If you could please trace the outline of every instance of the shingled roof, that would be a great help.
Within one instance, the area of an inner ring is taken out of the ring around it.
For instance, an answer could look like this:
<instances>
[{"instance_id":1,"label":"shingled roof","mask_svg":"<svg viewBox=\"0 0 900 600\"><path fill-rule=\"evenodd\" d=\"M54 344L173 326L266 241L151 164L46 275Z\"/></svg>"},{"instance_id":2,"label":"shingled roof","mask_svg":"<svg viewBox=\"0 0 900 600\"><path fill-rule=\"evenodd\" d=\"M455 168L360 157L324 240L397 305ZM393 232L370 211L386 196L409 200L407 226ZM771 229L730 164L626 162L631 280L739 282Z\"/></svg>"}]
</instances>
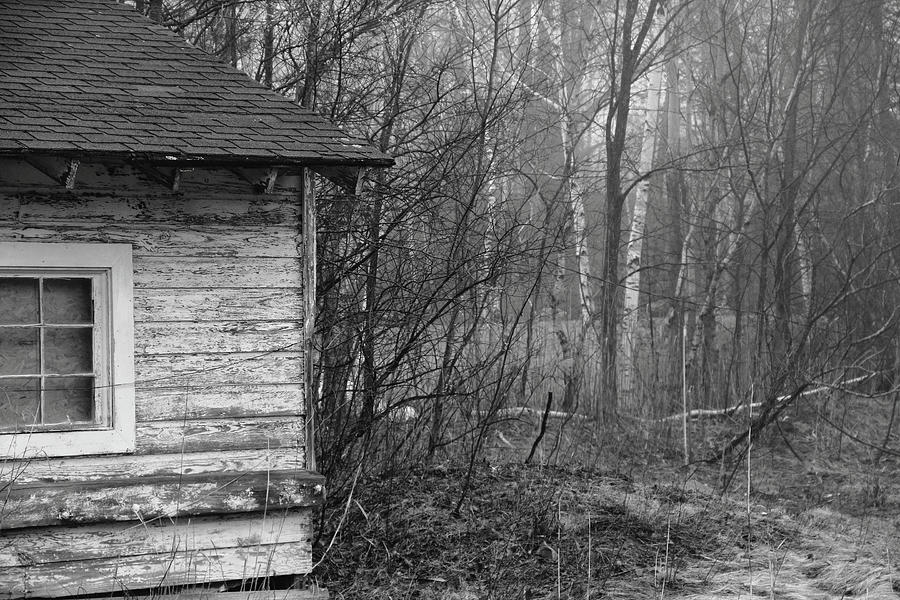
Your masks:
<instances>
[{"instance_id":1,"label":"shingled roof","mask_svg":"<svg viewBox=\"0 0 900 600\"><path fill-rule=\"evenodd\" d=\"M389 166L392 159L358 139L351 138L326 119L261 86L242 73L191 46L174 33L144 17L130 7L111 0L0 0L0 154L53 153L83 156L88 153L151 159L180 159L230 163L299 164L314 166Z\"/></svg>"}]
</instances>

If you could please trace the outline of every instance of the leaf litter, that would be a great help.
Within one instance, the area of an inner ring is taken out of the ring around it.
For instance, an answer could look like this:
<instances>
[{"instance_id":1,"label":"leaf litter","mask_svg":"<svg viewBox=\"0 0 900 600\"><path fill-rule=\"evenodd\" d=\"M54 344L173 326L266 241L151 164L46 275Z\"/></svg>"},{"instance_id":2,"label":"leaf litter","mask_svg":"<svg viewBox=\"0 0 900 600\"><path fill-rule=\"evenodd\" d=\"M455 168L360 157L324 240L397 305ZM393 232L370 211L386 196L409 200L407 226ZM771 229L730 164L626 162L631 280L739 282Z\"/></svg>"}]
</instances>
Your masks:
<instances>
[{"instance_id":1,"label":"leaf litter","mask_svg":"<svg viewBox=\"0 0 900 600\"><path fill-rule=\"evenodd\" d=\"M899 598L897 524L886 518L859 519L820 507L794 514L777 505L750 504L738 497L722 497L697 480L678 484L641 484L624 475L579 468L481 464L474 471L471 492L457 515L454 511L466 469L447 466L393 473L369 482L356 496L316 574L335 598L505 599L662 598L703 600L758 597L785 599ZM336 505L326 522L335 524L344 509ZM333 529L322 537L330 541Z\"/></svg>"}]
</instances>

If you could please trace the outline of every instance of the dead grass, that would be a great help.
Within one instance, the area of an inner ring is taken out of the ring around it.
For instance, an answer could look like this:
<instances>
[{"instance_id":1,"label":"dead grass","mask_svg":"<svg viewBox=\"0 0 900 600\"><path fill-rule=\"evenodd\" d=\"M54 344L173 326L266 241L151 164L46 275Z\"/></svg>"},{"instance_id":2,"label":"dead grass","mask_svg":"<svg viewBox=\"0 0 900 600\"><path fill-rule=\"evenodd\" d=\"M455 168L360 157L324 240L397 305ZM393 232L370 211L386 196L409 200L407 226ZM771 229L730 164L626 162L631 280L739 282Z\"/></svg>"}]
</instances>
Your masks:
<instances>
[{"instance_id":1,"label":"dead grass","mask_svg":"<svg viewBox=\"0 0 900 600\"><path fill-rule=\"evenodd\" d=\"M788 599L900 598L897 487L887 457L873 463L871 453L844 444L838 456L835 443L812 425L790 429L790 444L803 460L798 460L775 432L760 442L751 455L753 482L747 506L746 475L738 472L726 497L717 491L721 473L716 466L680 470L678 452L671 452L664 431L598 431L590 422L553 422L535 457L545 466L520 466L534 439L536 423L519 420L500 423L490 432L483 462L477 464L471 490L458 515L453 513L465 475L465 462L451 459L431 469L400 469L372 479L358 489L332 547L316 574L335 598L511 599L614 598L733 599L750 597ZM331 528L323 537L327 545L345 505L337 498L326 519ZM715 426L701 432L697 425L692 438L698 446L720 433ZM878 423L860 422L855 428L866 434L878 439ZM616 469L576 468L564 465L608 465ZM794 421L809 417L796 413Z\"/></svg>"},{"instance_id":2,"label":"dead grass","mask_svg":"<svg viewBox=\"0 0 900 600\"><path fill-rule=\"evenodd\" d=\"M452 513L463 474L459 469L443 467L380 479L357 499L318 575L336 598L651 598L700 599L758 597L790 599L897 598L896 541L871 532L861 536L856 520L822 508L795 516L782 509L753 504L749 512L739 499L718 497L700 486L644 485L617 474L558 468L480 465L471 497L457 516Z\"/></svg>"},{"instance_id":3,"label":"dead grass","mask_svg":"<svg viewBox=\"0 0 900 600\"><path fill-rule=\"evenodd\" d=\"M773 520L760 510L749 525L735 517L734 502L680 486L638 484L621 475L559 468L481 465L476 475L472 498L457 515L452 512L463 474L455 468L439 468L380 479L356 500L319 575L337 598L487 598L513 598L658 597L700 593L724 573L743 568L736 560L750 545L778 546L797 533L785 519Z\"/></svg>"}]
</instances>

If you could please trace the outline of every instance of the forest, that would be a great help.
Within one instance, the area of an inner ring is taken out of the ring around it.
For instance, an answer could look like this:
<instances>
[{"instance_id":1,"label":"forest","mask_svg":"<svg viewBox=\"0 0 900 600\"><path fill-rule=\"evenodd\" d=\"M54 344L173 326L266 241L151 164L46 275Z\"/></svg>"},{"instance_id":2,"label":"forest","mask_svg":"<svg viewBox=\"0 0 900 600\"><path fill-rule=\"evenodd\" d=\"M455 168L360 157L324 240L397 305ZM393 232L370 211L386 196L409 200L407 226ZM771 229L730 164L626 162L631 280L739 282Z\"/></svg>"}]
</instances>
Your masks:
<instances>
[{"instance_id":1,"label":"forest","mask_svg":"<svg viewBox=\"0 0 900 600\"><path fill-rule=\"evenodd\" d=\"M319 225L314 390L318 466L338 504L333 514L346 516L354 489L388 472L451 468L457 479L450 508L458 514L485 461L494 460L498 450L519 451L518 461L613 467L640 455L641 464L709 465L727 490L754 443L780 448L798 465L851 445L877 467L900 451L896 433L900 267L900 223L899 4L882 0L167 0L135 3L187 40L395 157L394 168L369 172L352 195L321 179L317 199ZM887 482L870 478L866 494L884 494Z\"/></svg>"}]
</instances>

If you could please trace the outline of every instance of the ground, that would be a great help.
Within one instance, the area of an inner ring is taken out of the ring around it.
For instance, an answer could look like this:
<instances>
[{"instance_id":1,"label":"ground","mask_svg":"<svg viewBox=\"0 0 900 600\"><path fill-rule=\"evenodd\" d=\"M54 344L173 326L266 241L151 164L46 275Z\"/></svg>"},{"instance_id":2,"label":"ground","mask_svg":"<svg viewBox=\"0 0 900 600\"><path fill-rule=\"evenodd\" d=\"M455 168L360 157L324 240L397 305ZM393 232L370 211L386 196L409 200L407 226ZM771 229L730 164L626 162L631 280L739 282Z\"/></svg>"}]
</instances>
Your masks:
<instances>
[{"instance_id":1,"label":"ground","mask_svg":"<svg viewBox=\"0 0 900 600\"><path fill-rule=\"evenodd\" d=\"M882 455L874 466L865 464L866 456L845 446L842 454L815 452L796 434L790 447L774 434L751 451L748 495L746 462L737 462L730 471L696 461L684 468L678 456L621 459L592 462L557 444L555 454L534 457L529 465L522 464L533 425L506 425L493 431L487 451L470 466L463 460L447 461L428 467L388 470L338 499L326 510L327 525L317 546L319 583L330 589L334 598L510 599L603 598L733 599L758 597L784 599L900 598L900 497L895 494L892 462ZM731 477L728 492L721 493L721 481Z\"/></svg>"}]
</instances>

